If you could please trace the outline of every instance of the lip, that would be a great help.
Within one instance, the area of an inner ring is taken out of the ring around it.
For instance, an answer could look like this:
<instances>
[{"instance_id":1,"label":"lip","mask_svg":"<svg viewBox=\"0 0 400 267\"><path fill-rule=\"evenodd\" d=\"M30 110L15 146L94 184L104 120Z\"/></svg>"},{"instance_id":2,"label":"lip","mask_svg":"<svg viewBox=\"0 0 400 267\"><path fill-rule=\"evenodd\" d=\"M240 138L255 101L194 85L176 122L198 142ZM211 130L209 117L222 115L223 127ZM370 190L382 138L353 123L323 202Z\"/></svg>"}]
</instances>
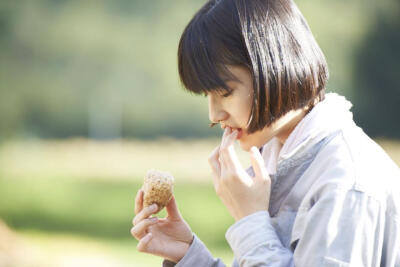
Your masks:
<instances>
[{"instance_id":1,"label":"lip","mask_svg":"<svg viewBox=\"0 0 400 267\"><path fill-rule=\"evenodd\" d=\"M221 123L221 128L224 129L227 127L229 127L233 130L231 131L238 130L238 134L236 139L238 140L242 137L243 133L243 129L242 128L238 128L227 125L222 125Z\"/></svg>"},{"instance_id":2,"label":"lip","mask_svg":"<svg viewBox=\"0 0 400 267\"><path fill-rule=\"evenodd\" d=\"M243 129L239 128L238 131L237 140L238 140L242 137L243 133Z\"/></svg>"}]
</instances>

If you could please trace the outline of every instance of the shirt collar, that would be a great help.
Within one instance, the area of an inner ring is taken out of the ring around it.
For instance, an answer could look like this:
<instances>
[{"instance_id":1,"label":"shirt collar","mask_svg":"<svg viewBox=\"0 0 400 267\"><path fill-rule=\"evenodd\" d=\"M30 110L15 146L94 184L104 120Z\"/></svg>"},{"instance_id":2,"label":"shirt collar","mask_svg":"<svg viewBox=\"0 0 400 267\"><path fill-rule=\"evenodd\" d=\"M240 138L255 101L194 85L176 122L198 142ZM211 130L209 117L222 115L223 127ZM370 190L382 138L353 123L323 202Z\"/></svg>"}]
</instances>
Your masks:
<instances>
[{"instance_id":1,"label":"shirt collar","mask_svg":"<svg viewBox=\"0 0 400 267\"><path fill-rule=\"evenodd\" d=\"M313 109L302 119L291 133L283 145L279 141L276 137L273 138L263 146L262 153L267 171L271 175L276 174L277 165L282 161L291 157L296 154L309 148L334 131L344 127L347 123L353 123L352 114L350 111L352 104L343 97L335 93L327 93L324 100L315 105Z\"/></svg>"}]
</instances>

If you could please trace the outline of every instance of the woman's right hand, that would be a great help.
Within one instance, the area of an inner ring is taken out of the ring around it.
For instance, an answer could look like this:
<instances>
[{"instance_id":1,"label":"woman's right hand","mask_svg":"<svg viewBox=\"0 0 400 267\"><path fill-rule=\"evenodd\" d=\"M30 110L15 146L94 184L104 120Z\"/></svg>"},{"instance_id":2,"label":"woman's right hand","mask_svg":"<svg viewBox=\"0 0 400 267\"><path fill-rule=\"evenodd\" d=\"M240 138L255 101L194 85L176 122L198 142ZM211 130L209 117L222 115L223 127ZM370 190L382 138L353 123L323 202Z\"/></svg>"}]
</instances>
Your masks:
<instances>
[{"instance_id":1,"label":"woman's right hand","mask_svg":"<svg viewBox=\"0 0 400 267\"><path fill-rule=\"evenodd\" d=\"M167 213L168 214L166 218L160 218L154 217L150 218L158 209L157 204L144 208L143 207L143 191L139 190L136 197L135 204L135 213L136 215L133 220L133 228L131 228L131 233L139 242L137 246L138 251L156 255L177 263L181 260L188 250L193 240L194 236L189 226L181 216L176 204L174 195L166 207Z\"/></svg>"}]
</instances>

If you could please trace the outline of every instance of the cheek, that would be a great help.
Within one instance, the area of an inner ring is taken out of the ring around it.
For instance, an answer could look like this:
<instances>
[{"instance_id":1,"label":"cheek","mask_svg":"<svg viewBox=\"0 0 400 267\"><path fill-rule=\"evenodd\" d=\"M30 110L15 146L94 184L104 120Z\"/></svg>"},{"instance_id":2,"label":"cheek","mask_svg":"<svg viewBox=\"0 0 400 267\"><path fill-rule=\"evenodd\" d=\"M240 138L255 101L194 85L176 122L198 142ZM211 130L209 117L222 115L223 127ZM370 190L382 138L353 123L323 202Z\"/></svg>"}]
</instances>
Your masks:
<instances>
[{"instance_id":1,"label":"cheek","mask_svg":"<svg viewBox=\"0 0 400 267\"><path fill-rule=\"evenodd\" d=\"M251 98L247 99L247 100L243 106L242 112L245 118L246 122L247 125L248 120L250 117L251 112L253 103L252 104L252 99Z\"/></svg>"},{"instance_id":2,"label":"cheek","mask_svg":"<svg viewBox=\"0 0 400 267\"><path fill-rule=\"evenodd\" d=\"M262 138L263 136L261 132L256 132L252 134L250 134L244 133L240 140L239 140L241 148L246 151L249 151L252 146L259 146L262 142ZM261 143L260 142L261 140Z\"/></svg>"},{"instance_id":3,"label":"cheek","mask_svg":"<svg viewBox=\"0 0 400 267\"><path fill-rule=\"evenodd\" d=\"M236 114L238 114L238 118L240 118L242 128L244 128L247 124L250 116L252 104L246 101L247 102L243 101L238 105L238 108Z\"/></svg>"}]
</instances>

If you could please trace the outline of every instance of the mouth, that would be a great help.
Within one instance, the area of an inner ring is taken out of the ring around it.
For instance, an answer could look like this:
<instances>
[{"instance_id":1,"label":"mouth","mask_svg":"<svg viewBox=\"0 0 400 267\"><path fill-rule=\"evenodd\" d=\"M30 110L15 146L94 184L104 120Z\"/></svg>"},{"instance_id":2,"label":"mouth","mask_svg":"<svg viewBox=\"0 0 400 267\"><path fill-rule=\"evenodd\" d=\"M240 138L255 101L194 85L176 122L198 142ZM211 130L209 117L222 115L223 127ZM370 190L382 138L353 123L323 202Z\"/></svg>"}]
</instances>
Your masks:
<instances>
[{"instance_id":1,"label":"mouth","mask_svg":"<svg viewBox=\"0 0 400 267\"><path fill-rule=\"evenodd\" d=\"M243 130L240 128L236 129L238 130L237 140L238 140L242 137L243 133Z\"/></svg>"},{"instance_id":2,"label":"mouth","mask_svg":"<svg viewBox=\"0 0 400 267\"><path fill-rule=\"evenodd\" d=\"M236 130L238 131L237 138L235 139L239 140L242 137L243 133L243 129L241 128L232 127L228 125L222 125L221 123L221 128L224 129L228 127L230 127L232 130L232 132Z\"/></svg>"}]
</instances>

